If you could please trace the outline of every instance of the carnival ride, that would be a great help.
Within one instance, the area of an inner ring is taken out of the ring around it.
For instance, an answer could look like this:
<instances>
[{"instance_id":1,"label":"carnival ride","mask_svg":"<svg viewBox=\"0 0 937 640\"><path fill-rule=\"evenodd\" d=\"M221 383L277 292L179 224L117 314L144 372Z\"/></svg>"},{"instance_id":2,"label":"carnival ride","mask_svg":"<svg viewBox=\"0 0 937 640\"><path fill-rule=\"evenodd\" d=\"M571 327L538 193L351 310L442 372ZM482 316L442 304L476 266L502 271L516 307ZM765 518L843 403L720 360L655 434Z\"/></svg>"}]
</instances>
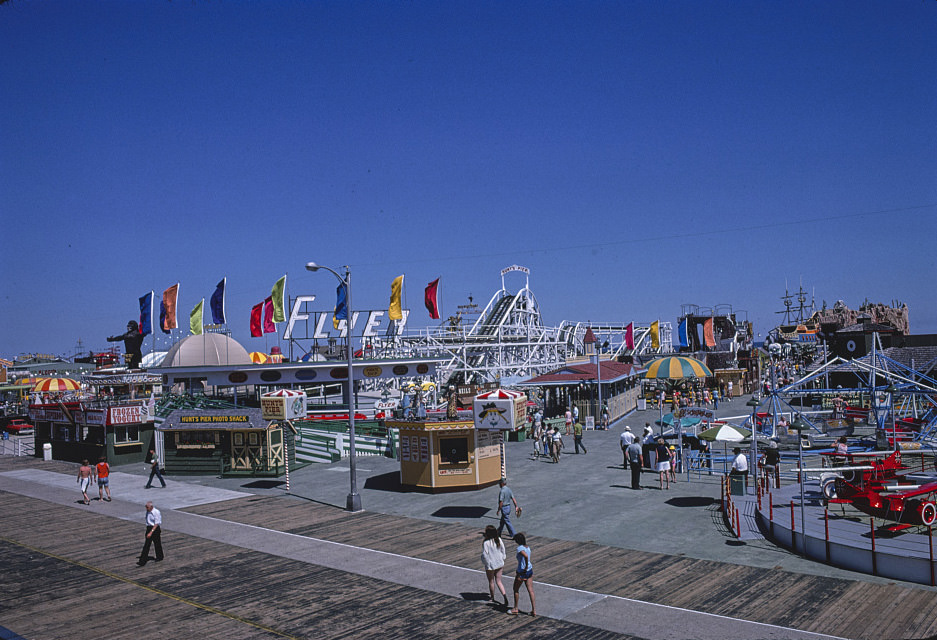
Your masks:
<instances>
[{"instance_id":1,"label":"carnival ride","mask_svg":"<svg viewBox=\"0 0 937 640\"><path fill-rule=\"evenodd\" d=\"M461 321L465 318L460 314L457 321L451 318L436 327L431 327L385 340L381 345L382 353L437 358L443 363L439 368L439 381L443 386L497 382L503 384L548 372L563 363L584 356L586 352L584 340L588 329L596 336L601 352L608 358L630 355L669 353L672 349L670 323L613 323L564 321L554 328L544 324L539 303L529 285L529 270L515 265L501 271L501 286L471 324ZM525 274L524 285L515 291L509 290L504 277L513 272ZM630 329L634 347L629 349L627 335ZM657 325L657 345L653 339L653 324Z\"/></svg>"},{"instance_id":2,"label":"carnival ride","mask_svg":"<svg viewBox=\"0 0 937 640\"><path fill-rule=\"evenodd\" d=\"M937 520L937 505L934 500L937 495L937 477L923 474L925 465L923 453L919 471L904 462L900 450L892 452L844 453L824 453L834 466L820 469L801 469L805 472L821 470L820 482L821 492L828 503L849 504L861 511L875 517L896 522L889 530L896 531L916 525L932 526Z\"/></svg>"}]
</instances>

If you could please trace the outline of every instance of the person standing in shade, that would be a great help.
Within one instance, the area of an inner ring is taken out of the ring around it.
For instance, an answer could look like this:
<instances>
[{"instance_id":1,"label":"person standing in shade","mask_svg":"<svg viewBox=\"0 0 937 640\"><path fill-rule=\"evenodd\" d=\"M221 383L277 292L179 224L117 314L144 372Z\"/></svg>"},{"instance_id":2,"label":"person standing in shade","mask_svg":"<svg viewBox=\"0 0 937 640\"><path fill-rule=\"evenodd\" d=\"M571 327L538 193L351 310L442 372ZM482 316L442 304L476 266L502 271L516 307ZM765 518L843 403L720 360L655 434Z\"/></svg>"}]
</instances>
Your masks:
<instances>
[{"instance_id":1,"label":"person standing in shade","mask_svg":"<svg viewBox=\"0 0 937 640\"><path fill-rule=\"evenodd\" d=\"M99 500L105 500L104 493L106 490L107 496L106 501L111 501L111 495L109 487L109 466L104 456L101 456L98 463L96 465L96 474L99 491Z\"/></svg>"},{"instance_id":2,"label":"person standing in shade","mask_svg":"<svg viewBox=\"0 0 937 640\"><path fill-rule=\"evenodd\" d=\"M627 471L629 459L627 451L628 447L635 441L635 436L631 431L630 426L625 426L620 438L620 446L623 456L623 468Z\"/></svg>"},{"instance_id":3,"label":"person standing in shade","mask_svg":"<svg viewBox=\"0 0 937 640\"><path fill-rule=\"evenodd\" d=\"M146 525L145 543L140 556L137 562L138 566L144 566L149 559L149 552L151 544L154 546L156 556L155 559L158 562L164 560L164 555L161 540L161 512L153 506L153 503L148 501L145 506L147 512L145 517Z\"/></svg>"},{"instance_id":4,"label":"person standing in shade","mask_svg":"<svg viewBox=\"0 0 937 640\"><path fill-rule=\"evenodd\" d=\"M145 488L148 489L152 487L152 483L154 476L160 481L162 488L166 488L166 484L162 476L160 468L160 461L154 449L150 449L149 453L150 463L150 475Z\"/></svg>"},{"instance_id":5,"label":"person standing in shade","mask_svg":"<svg viewBox=\"0 0 937 640\"><path fill-rule=\"evenodd\" d=\"M514 537L518 545L516 554L517 562L518 562L513 585L514 607L508 613L514 615L519 614L518 605L519 591L522 583L525 584L531 603L531 616L536 616L534 591L532 582L533 570L530 546L527 546L526 537L524 533L519 533Z\"/></svg>"},{"instance_id":6,"label":"person standing in shade","mask_svg":"<svg viewBox=\"0 0 937 640\"><path fill-rule=\"evenodd\" d=\"M634 439L626 450L626 454L631 466L631 481L632 489L636 490L641 489L640 483L640 479L642 471L642 461L643 447L639 440Z\"/></svg>"},{"instance_id":7,"label":"person standing in shade","mask_svg":"<svg viewBox=\"0 0 937 640\"><path fill-rule=\"evenodd\" d=\"M573 429L574 431L574 435L575 453L578 454L581 446L584 455L588 452L582 443L583 431L583 427L581 423L577 421L574 425Z\"/></svg>"},{"instance_id":8,"label":"person standing in shade","mask_svg":"<svg viewBox=\"0 0 937 640\"><path fill-rule=\"evenodd\" d=\"M491 601L495 601L495 588L496 586L504 600L505 609L509 606L508 598L502 580L502 573L506 558L506 551L503 543L497 531L493 525L487 525L484 532L483 550L481 556L488 580Z\"/></svg>"},{"instance_id":9,"label":"person standing in shade","mask_svg":"<svg viewBox=\"0 0 937 640\"><path fill-rule=\"evenodd\" d=\"M511 539L516 535L510 519L512 511L519 517L521 513L521 508L517 503L512 491L507 485L506 478L500 478L499 485L498 509L500 516L500 523L497 532L500 537L503 530L506 526Z\"/></svg>"},{"instance_id":10,"label":"person standing in shade","mask_svg":"<svg viewBox=\"0 0 937 640\"><path fill-rule=\"evenodd\" d=\"M78 471L77 479L83 498L83 503L86 505L90 504L90 499L88 495L88 490L94 475L94 469L89 464L88 460L84 459Z\"/></svg>"}]
</instances>

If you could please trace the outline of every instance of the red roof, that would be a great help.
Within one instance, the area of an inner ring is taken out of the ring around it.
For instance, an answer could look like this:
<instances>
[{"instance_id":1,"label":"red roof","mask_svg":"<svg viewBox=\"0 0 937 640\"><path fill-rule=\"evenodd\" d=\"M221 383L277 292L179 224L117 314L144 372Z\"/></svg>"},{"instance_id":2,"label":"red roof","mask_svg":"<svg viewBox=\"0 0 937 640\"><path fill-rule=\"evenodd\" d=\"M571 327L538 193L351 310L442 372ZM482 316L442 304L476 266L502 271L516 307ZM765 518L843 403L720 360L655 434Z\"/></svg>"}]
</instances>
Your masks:
<instances>
[{"instance_id":1,"label":"red roof","mask_svg":"<svg viewBox=\"0 0 937 640\"><path fill-rule=\"evenodd\" d=\"M592 363L582 363L564 367L549 373L538 376L525 381L519 384L527 386L576 384L580 382L598 379L596 365ZM644 369L628 363L623 363L611 361L600 361L602 382L613 382L625 378L643 373Z\"/></svg>"}]
</instances>

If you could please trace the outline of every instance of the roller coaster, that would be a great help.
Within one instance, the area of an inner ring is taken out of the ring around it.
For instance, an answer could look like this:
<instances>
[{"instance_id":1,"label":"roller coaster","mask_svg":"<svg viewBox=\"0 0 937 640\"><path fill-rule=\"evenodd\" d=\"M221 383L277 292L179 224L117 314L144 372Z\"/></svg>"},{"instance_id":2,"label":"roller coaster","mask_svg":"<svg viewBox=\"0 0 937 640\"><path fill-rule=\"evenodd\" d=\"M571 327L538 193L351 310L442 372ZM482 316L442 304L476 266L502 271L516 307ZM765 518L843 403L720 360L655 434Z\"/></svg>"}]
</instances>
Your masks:
<instances>
[{"instance_id":1,"label":"roller coaster","mask_svg":"<svg viewBox=\"0 0 937 640\"><path fill-rule=\"evenodd\" d=\"M672 352L672 328L670 322L659 322L657 345L653 339L651 323L632 325L633 348L628 348L626 337L629 323L576 322L564 321L552 328L543 323L539 303L529 285L529 269L515 265L501 270L501 286L472 322L472 312L460 313L437 326L406 333L383 345L385 354L400 356L407 355L440 359L440 382L447 384L476 384L490 382L506 384L553 370L564 363L585 356L584 337L589 327L597 338L600 351L605 357L616 358L622 356ZM508 290L504 277L513 273L524 273L524 285L515 291ZM475 309L478 305L464 305Z\"/></svg>"}]
</instances>

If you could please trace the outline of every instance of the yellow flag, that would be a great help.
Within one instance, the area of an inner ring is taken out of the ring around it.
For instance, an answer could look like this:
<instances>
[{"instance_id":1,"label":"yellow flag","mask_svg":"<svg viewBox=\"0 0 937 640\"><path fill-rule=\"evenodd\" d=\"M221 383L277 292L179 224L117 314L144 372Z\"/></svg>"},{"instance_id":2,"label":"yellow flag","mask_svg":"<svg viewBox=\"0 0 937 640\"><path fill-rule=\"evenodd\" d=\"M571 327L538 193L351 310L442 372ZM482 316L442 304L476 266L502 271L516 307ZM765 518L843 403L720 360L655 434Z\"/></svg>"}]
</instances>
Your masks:
<instances>
[{"instance_id":1,"label":"yellow flag","mask_svg":"<svg viewBox=\"0 0 937 640\"><path fill-rule=\"evenodd\" d=\"M190 315L190 330L192 335L199 335L203 333L203 313L204 297L193 309Z\"/></svg>"},{"instance_id":2,"label":"yellow flag","mask_svg":"<svg viewBox=\"0 0 937 640\"><path fill-rule=\"evenodd\" d=\"M401 298L404 275L401 275L393 280L391 290L390 302L388 314L388 318L391 320L402 320L402 315Z\"/></svg>"},{"instance_id":3,"label":"yellow flag","mask_svg":"<svg viewBox=\"0 0 937 640\"><path fill-rule=\"evenodd\" d=\"M658 349L660 347L659 330L659 321L654 321L650 326L651 347L654 349Z\"/></svg>"}]
</instances>

